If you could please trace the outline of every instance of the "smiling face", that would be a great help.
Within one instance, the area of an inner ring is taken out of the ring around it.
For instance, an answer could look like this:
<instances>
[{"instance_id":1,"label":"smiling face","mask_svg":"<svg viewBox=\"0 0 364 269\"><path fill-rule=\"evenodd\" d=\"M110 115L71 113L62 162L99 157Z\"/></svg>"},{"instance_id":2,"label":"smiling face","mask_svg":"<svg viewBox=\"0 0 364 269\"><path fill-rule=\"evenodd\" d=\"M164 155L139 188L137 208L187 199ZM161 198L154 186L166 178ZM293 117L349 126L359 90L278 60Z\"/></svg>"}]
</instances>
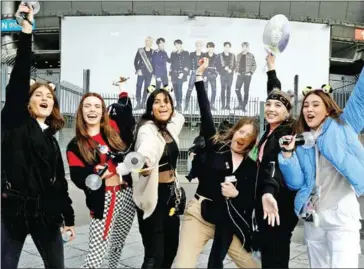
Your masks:
<instances>
[{"instance_id":1,"label":"smiling face","mask_svg":"<svg viewBox=\"0 0 364 269\"><path fill-rule=\"evenodd\" d=\"M36 89L35 89L30 98L29 103L29 108L32 114L39 120L44 121L52 112L54 105L54 96L51 91L50 89L45 86L41 86Z\"/></svg>"},{"instance_id":2,"label":"smiling face","mask_svg":"<svg viewBox=\"0 0 364 269\"><path fill-rule=\"evenodd\" d=\"M155 96L152 108L152 112L154 116L155 119L159 121L167 121L171 117L172 111L172 105L170 100L167 94L161 92Z\"/></svg>"},{"instance_id":3,"label":"smiling face","mask_svg":"<svg viewBox=\"0 0 364 269\"><path fill-rule=\"evenodd\" d=\"M326 118L329 115L326 107L321 97L313 93L308 96L307 97L304 101L302 112L306 123L310 128L316 130Z\"/></svg>"},{"instance_id":4,"label":"smiling face","mask_svg":"<svg viewBox=\"0 0 364 269\"><path fill-rule=\"evenodd\" d=\"M273 126L279 124L285 120L289 115L289 114L286 107L284 106L282 102L278 101L279 100L268 99L265 104L265 118L268 123Z\"/></svg>"},{"instance_id":5,"label":"smiling face","mask_svg":"<svg viewBox=\"0 0 364 269\"><path fill-rule=\"evenodd\" d=\"M234 133L232 140L231 147L234 152L238 153L242 153L251 143L254 138L254 128L252 124L245 124L239 129Z\"/></svg>"},{"instance_id":6,"label":"smiling face","mask_svg":"<svg viewBox=\"0 0 364 269\"><path fill-rule=\"evenodd\" d=\"M82 115L85 122L87 126L95 126L100 125L101 120L103 112L102 103L102 101L98 98L94 96L89 96L83 101L82 110Z\"/></svg>"}]
</instances>

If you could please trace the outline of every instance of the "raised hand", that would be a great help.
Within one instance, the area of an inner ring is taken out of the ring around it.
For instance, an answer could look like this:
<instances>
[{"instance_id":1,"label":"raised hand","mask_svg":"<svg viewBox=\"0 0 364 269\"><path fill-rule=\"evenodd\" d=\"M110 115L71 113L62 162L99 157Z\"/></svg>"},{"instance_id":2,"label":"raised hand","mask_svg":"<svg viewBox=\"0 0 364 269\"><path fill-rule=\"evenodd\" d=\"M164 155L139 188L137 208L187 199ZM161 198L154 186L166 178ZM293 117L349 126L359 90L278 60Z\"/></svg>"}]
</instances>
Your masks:
<instances>
[{"instance_id":1,"label":"raised hand","mask_svg":"<svg viewBox=\"0 0 364 269\"><path fill-rule=\"evenodd\" d=\"M15 17L20 17L20 13L23 12L27 14L27 20L22 20L21 23L22 28L23 32L27 33L31 33L32 31L32 24L34 20L33 9L31 5L27 6L26 4L20 4L18 9L15 15Z\"/></svg>"},{"instance_id":2,"label":"raised hand","mask_svg":"<svg viewBox=\"0 0 364 269\"><path fill-rule=\"evenodd\" d=\"M282 149L286 149L282 151L284 152L282 153L285 158L290 158L292 154L292 152L295 147L295 141L296 135L293 136L289 135L288 136L284 136L279 139L279 144L281 148ZM285 141L290 141L289 144L283 143Z\"/></svg>"},{"instance_id":3,"label":"raised hand","mask_svg":"<svg viewBox=\"0 0 364 269\"><path fill-rule=\"evenodd\" d=\"M279 227L280 223L280 219L278 211L278 207L276 199L274 198L272 194L268 193L267 193L263 195L262 200L264 214L263 218L264 220L268 218L268 225L270 225L273 227L275 226L275 222Z\"/></svg>"},{"instance_id":4,"label":"raised hand","mask_svg":"<svg viewBox=\"0 0 364 269\"><path fill-rule=\"evenodd\" d=\"M196 75L203 75L203 74L205 70L208 66L209 62L209 59L207 57L203 57L205 58L200 59L199 63L200 65L198 69L196 71Z\"/></svg>"},{"instance_id":5,"label":"raised hand","mask_svg":"<svg viewBox=\"0 0 364 269\"><path fill-rule=\"evenodd\" d=\"M266 60L268 68L269 71L274 70L275 70L275 60L276 58L272 53L268 52L268 54L266 58Z\"/></svg>"}]
</instances>

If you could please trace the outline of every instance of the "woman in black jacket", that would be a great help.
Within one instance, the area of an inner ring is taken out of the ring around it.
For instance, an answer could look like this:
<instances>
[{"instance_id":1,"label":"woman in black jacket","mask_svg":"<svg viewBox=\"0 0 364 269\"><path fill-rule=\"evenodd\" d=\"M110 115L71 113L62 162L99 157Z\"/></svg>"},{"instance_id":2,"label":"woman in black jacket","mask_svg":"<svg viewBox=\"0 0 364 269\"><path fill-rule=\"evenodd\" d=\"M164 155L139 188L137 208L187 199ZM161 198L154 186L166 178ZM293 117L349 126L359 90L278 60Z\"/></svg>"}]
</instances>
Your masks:
<instances>
[{"instance_id":1,"label":"woman in black jacket","mask_svg":"<svg viewBox=\"0 0 364 269\"><path fill-rule=\"evenodd\" d=\"M117 268L126 238L130 231L135 214L135 205L133 201L132 181L130 174L121 172L118 168L120 163L124 161L124 155L130 150L132 141L132 133L135 122L132 112L131 101L126 92L121 92L117 103L113 104L109 109L111 115L115 120L110 119L105 103L101 96L96 93L87 93L81 99L76 116L76 137L71 140L67 148L67 157L70 169L71 179L77 187L84 191L86 198L86 204L90 211L91 218L90 225L90 235L89 248L83 268L99 268L106 254L107 249L110 245L109 268ZM108 164L106 172L101 176L102 184L99 189L93 190L86 185L86 178L104 168Z\"/></svg>"},{"instance_id":2,"label":"woman in black jacket","mask_svg":"<svg viewBox=\"0 0 364 269\"><path fill-rule=\"evenodd\" d=\"M1 268L17 268L20 256L26 236L30 234L43 260L45 268L64 268L64 253L63 242L60 228L64 223L63 232L71 232L71 241L75 235L74 227L74 213L69 196L67 181L65 177L64 166L59 146L53 135L63 127L64 121L60 113L58 104L53 87L45 83L33 83L30 87L31 50L33 9L22 4L17 12L24 12L28 14L28 20L23 20L15 62L6 91L5 105L1 113L2 125L2 177L1 256Z\"/></svg>"},{"instance_id":3,"label":"woman in black jacket","mask_svg":"<svg viewBox=\"0 0 364 269\"><path fill-rule=\"evenodd\" d=\"M256 217L259 230L259 242L263 268L288 268L290 253L290 244L293 231L298 221L298 219L294 212L294 200L296 192L289 190L280 171L278 161L278 155L281 150L279 143L279 139L283 136L292 134L292 125L294 121L289 114L292 107L289 95L281 91L281 84L276 75L274 64L275 58L271 54L267 58L269 71L267 72L268 78L267 88L268 94L267 100L265 104L265 118L268 123L265 132L261 138L258 147L259 152L258 165L258 181L256 193L257 204L256 209Z\"/></svg>"},{"instance_id":4,"label":"woman in black jacket","mask_svg":"<svg viewBox=\"0 0 364 269\"><path fill-rule=\"evenodd\" d=\"M194 268L198 257L202 251L204 246L209 240L214 238L215 229L214 224L219 227L218 232L224 232L221 236L217 234L215 239L223 239L215 245L217 256L210 262L210 266L221 266L221 262L227 253L239 267L254 268L258 267L251 254L251 235L250 230L251 216L254 206L254 196L256 169L256 163L247 156L255 144L258 133L258 129L253 118L243 118L230 129L224 139L213 140L216 132L207 95L202 77L203 72L208 65L208 59L204 58L204 62L196 72L196 87L201 116L201 128L205 140L204 155L204 168L199 174L199 184L194 198L189 203L185 212L176 262L176 268ZM233 177L237 178L237 186L228 180ZM230 215L227 210L231 209L234 213Z\"/></svg>"}]
</instances>

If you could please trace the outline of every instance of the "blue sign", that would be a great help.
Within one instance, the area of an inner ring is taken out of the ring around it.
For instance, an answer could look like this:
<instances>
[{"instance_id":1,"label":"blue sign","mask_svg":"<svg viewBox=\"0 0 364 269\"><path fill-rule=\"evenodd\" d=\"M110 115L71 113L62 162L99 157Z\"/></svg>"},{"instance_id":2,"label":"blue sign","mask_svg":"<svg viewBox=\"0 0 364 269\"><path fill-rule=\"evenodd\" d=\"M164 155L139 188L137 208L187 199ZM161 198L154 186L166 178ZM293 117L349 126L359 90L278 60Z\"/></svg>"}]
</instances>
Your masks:
<instances>
[{"instance_id":1,"label":"blue sign","mask_svg":"<svg viewBox=\"0 0 364 269\"><path fill-rule=\"evenodd\" d=\"M23 29L22 28L17 22L15 19L4 19L2 20L1 21L1 31L4 32L19 32ZM33 31L35 28L35 21L33 21Z\"/></svg>"}]
</instances>

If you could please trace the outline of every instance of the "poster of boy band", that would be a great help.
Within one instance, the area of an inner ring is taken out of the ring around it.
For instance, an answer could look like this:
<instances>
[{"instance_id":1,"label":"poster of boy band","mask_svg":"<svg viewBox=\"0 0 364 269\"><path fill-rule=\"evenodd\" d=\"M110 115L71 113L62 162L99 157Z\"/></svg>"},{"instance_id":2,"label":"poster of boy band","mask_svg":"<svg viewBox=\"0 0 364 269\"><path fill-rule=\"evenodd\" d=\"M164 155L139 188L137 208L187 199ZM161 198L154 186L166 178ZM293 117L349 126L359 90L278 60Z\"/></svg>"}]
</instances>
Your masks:
<instances>
[{"instance_id":1,"label":"poster of boy band","mask_svg":"<svg viewBox=\"0 0 364 269\"><path fill-rule=\"evenodd\" d=\"M173 88L174 107L182 113L199 115L194 84L199 60L203 57L209 58L209 65L203 76L213 115L259 115L259 101L264 101L266 97L267 74L266 61L267 54L263 42L263 33L268 20L208 17L196 17L192 20L186 16L108 16L76 17L63 17L61 28L61 80L83 87L82 69L90 69L90 91L94 91L105 95L105 100L112 102L108 95L117 95L120 88L113 86L119 77L130 77L121 86L128 91L133 101L133 107L136 113L143 113L148 95L148 88L152 85L157 89L166 87ZM287 47L283 53L277 55L276 68L285 91L294 89L294 75L299 74L300 86L328 84L329 63L330 28L325 25L309 23L290 22L292 33ZM72 112L75 108L62 103L62 109ZM315 46L309 46L306 40L315 40ZM88 27L89 31L84 31L84 25Z\"/></svg>"},{"instance_id":2,"label":"poster of boy band","mask_svg":"<svg viewBox=\"0 0 364 269\"><path fill-rule=\"evenodd\" d=\"M183 41L179 39L174 40L175 51L168 53L165 49L165 39L162 37L156 39L157 49L152 49L154 39L149 36L145 38L145 46L137 50L134 61L134 67L137 75L136 96L136 109L141 109L145 106L149 85L155 85L157 89L168 85L173 88L177 110L182 111L190 111L193 106L190 106L191 96L194 86L196 70L198 68L200 59L204 57L209 58L209 64L203 76L205 87L209 92L210 103L212 111L221 110L238 110L246 112L249 95L250 83L257 68L255 57L249 50L249 42L243 42L240 44L241 48L241 52L235 54L231 52L232 44L228 41L223 43L223 51L219 52L215 50L216 45L212 41L205 44L201 41L195 41L195 51L186 51L183 47ZM231 107L232 88L238 102L235 107ZM220 92L220 102L216 102L216 94L217 90ZM217 79L220 81L220 89L217 89ZM187 92L182 90L187 88Z\"/></svg>"}]
</instances>

